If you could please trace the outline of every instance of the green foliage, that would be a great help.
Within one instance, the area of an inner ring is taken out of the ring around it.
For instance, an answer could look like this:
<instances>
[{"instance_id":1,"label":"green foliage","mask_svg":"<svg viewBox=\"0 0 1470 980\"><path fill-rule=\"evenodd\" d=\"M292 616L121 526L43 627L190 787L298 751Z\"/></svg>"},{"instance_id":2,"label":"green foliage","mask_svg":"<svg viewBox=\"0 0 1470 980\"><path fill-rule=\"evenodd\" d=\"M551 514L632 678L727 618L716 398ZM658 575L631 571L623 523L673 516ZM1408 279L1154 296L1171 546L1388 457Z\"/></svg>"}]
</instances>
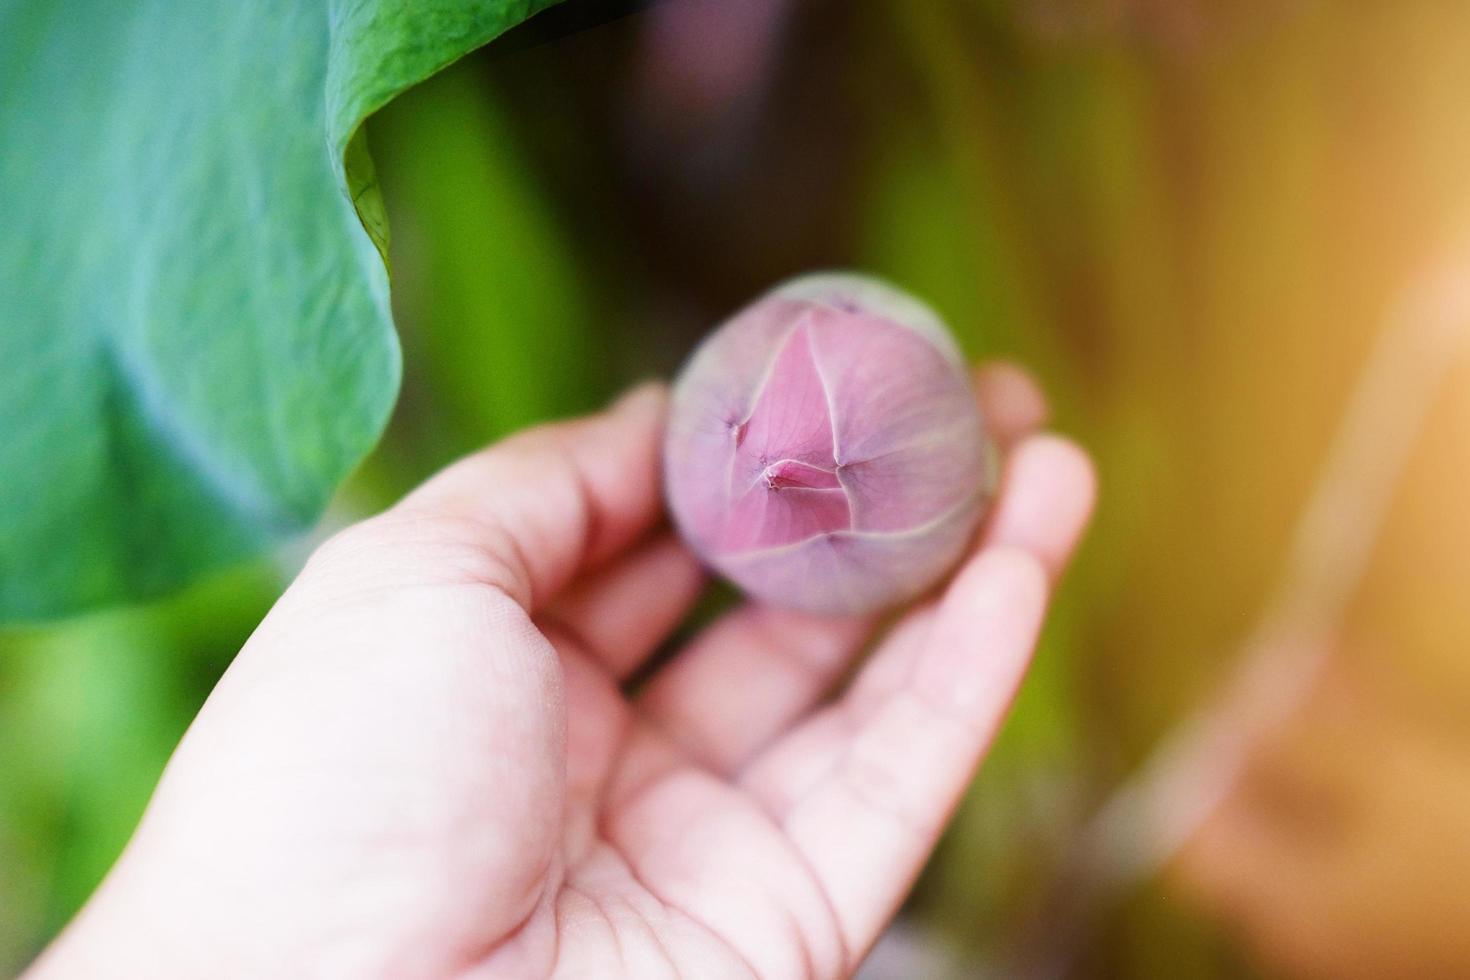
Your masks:
<instances>
[{"instance_id":1,"label":"green foliage","mask_svg":"<svg viewBox=\"0 0 1470 980\"><path fill-rule=\"evenodd\" d=\"M91 614L58 626L0 633L0 810L0 908L0 975L12 975L31 954L38 938L56 933L97 885L132 832L170 752L215 680L277 595L281 584L276 570L258 565L247 565L160 604Z\"/></svg>"},{"instance_id":2,"label":"green foliage","mask_svg":"<svg viewBox=\"0 0 1470 980\"><path fill-rule=\"evenodd\" d=\"M382 257L387 225L361 122L395 95L539 9L550 0L441 0L405 5L378 0L250 3L13 0L0 6L0 61L7 73L0 105L0 211L8 221L0 256L0 620L57 616L101 603L162 593L312 523L339 482L377 440L395 398L400 370Z\"/></svg>"},{"instance_id":3,"label":"green foliage","mask_svg":"<svg viewBox=\"0 0 1470 980\"><path fill-rule=\"evenodd\" d=\"M423 397L438 409L416 438L438 443L449 456L469 451L492 439L551 417L594 409L609 393L604 335L586 282L589 276L537 173L522 151L523 142L476 64L465 63L406 96L375 121L375 132L391 150L393 170L384 176L397 232L393 262L403 273L395 304L410 362L410 385L421 381ZM425 468L444 463L443 458L425 460Z\"/></svg>"}]
</instances>

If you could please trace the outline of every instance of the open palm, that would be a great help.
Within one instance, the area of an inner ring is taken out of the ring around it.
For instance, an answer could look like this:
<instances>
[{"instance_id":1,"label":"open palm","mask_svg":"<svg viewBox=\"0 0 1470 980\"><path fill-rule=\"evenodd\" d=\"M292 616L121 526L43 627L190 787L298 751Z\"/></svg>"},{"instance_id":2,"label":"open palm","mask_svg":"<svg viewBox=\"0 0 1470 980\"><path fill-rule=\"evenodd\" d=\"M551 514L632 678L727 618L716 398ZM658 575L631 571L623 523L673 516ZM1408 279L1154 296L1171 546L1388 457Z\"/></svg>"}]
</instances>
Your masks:
<instances>
[{"instance_id":1,"label":"open palm","mask_svg":"<svg viewBox=\"0 0 1470 980\"><path fill-rule=\"evenodd\" d=\"M744 606L715 621L633 692L626 683L680 622L703 584L697 563L660 525L656 459L665 401L661 388L641 388L601 416L534 430L452 466L385 514L345 531L321 548L229 669L176 752L133 842L86 910L35 968L35 975L457 977L847 976L897 910L967 784L1024 672L1053 579L1070 552L1091 508L1092 480L1085 456L1056 437L1032 435L1044 412L1034 388L1012 368L981 371L981 396L992 431L1008 450L1001 490L976 551L943 595L910 611L892 628L851 684L830 695L875 624Z\"/></svg>"}]
</instances>

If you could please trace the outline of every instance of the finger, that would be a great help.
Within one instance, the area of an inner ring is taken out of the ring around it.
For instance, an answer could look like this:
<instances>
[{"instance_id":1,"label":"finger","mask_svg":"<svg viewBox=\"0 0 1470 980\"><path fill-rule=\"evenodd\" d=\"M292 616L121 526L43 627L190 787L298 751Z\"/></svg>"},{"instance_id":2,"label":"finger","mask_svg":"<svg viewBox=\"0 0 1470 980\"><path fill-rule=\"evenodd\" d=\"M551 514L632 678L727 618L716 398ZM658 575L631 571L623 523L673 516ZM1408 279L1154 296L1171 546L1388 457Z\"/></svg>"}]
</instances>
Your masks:
<instances>
[{"instance_id":1,"label":"finger","mask_svg":"<svg viewBox=\"0 0 1470 980\"><path fill-rule=\"evenodd\" d=\"M656 522L661 512L657 458L667 395L662 385L650 384L631 391L601 415L533 428L449 466L386 513L344 532L323 548L336 566L386 568L396 582L477 583L501 589L526 610L538 609L584 567L596 565L637 540ZM389 552L392 562L363 560Z\"/></svg>"},{"instance_id":2,"label":"finger","mask_svg":"<svg viewBox=\"0 0 1470 980\"><path fill-rule=\"evenodd\" d=\"M872 632L873 619L819 617L752 605L731 612L700 635L667 667L654 677L638 703L645 716L677 740L692 756L716 772L733 773L826 695ZM1026 372L1013 365L996 362L976 370L977 395L993 438L1009 446L1044 419L1047 410L1041 392ZM1043 459L1040 466L1028 464L1026 479L1048 474ZM1071 526L1069 517L1056 527L1063 534ZM1077 474L1063 470L1061 479L1075 479ZM1016 482L1005 477L1003 488Z\"/></svg>"},{"instance_id":3,"label":"finger","mask_svg":"<svg viewBox=\"0 0 1470 980\"><path fill-rule=\"evenodd\" d=\"M1033 452L1032 444L1057 442L1053 436L1036 436L1021 443L1006 466L994 517L982 531L981 548L1025 546L1054 578L1055 562L1075 549L1092 507L1095 483L1086 457L1078 450ZM845 748L845 722L866 716L867 710L906 682L935 619L936 605L929 602L909 612L893 629L837 707L820 713L755 759L742 779L776 806L801 794L809 787L805 775L829 769ZM1012 500L1022 496L1051 502L1057 519L1031 522L1025 508L1013 506ZM835 712L845 713L839 724L824 716ZM805 730L813 727L820 735Z\"/></svg>"},{"instance_id":4,"label":"finger","mask_svg":"<svg viewBox=\"0 0 1470 980\"><path fill-rule=\"evenodd\" d=\"M872 630L871 619L815 616L750 603L730 613L701 633L673 662L656 674L637 701L642 714L676 741L698 762L717 773L733 773L754 753L804 712L831 686Z\"/></svg>"},{"instance_id":5,"label":"finger","mask_svg":"<svg viewBox=\"0 0 1470 980\"><path fill-rule=\"evenodd\" d=\"M594 662L573 644L568 646L554 630L547 637L556 646L564 677L566 716L565 750L561 764L565 766L565 795L562 806L563 825L560 829L563 853L570 864L575 864L595 837L599 800L631 730L632 712L616 682L601 665Z\"/></svg>"},{"instance_id":6,"label":"finger","mask_svg":"<svg viewBox=\"0 0 1470 980\"><path fill-rule=\"evenodd\" d=\"M849 950L866 951L907 893L995 733L1023 675L1041 623L1048 586L1045 572L1034 554L1012 548L991 548L979 554L960 575L935 611L906 682L863 713L847 733L836 733L844 748L833 764L780 815L783 826L829 897ZM874 663L905 651L884 649Z\"/></svg>"},{"instance_id":7,"label":"finger","mask_svg":"<svg viewBox=\"0 0 1470 980\"><path fill-rule=\"evenodd\" d=\"M978 399L987 431L1002 449L1008 448L1045 424L1049 413L1044 393L1027 371L1011 362L994 361L979 366L974 373Z\"/></svg>"},{"instance_id":8,"label":"finger","mask_svg":"<svg viewBox=\"0 0 1470 980\"><path fill-rule=\"evenodd\" d=\"M1005 545L1019 548L1035 554L1053 581L1059 576L1073 552L1090 517L1096 498L1096 476L1087 454L1075 444L1057 435L1044 434L1026 438L1015 450L1004 471L1000 496L988 517L982 536L984 546Z\"/></svg>"},{"instance_id":9,"label":"finger","mask_svg":"<svg viewBox=\"0 0 1470 980\"><path fill-rule=\"evenodd\" d=\"M552 624L575 639L579 646L616 678L623 679L634 670L678 624L701 591L704 579L700 563L673 534L664 534L640 546L555 599L538 620Z\"/></svg>"},{"instance_id":10,"label":"finger","mask_svg":"<svg viewBox=\"0 0 1470 980\"><path fill-rule=\"evenodd\" d=\"M1096 481L1090 459L1081 448L1059 436L1045 434L1028 437L1018 445L1005 465L999 495L980 535L980 549L1015 547L1034 555L1053 583L1060 575L1080 541L1095 505ZM885 696L903 682L936 613L932 604L917 608L896 627L886 643L894 649L890 655L876 662L855 681L849 703L859 709Z\"/></svg>"}]
</instances>

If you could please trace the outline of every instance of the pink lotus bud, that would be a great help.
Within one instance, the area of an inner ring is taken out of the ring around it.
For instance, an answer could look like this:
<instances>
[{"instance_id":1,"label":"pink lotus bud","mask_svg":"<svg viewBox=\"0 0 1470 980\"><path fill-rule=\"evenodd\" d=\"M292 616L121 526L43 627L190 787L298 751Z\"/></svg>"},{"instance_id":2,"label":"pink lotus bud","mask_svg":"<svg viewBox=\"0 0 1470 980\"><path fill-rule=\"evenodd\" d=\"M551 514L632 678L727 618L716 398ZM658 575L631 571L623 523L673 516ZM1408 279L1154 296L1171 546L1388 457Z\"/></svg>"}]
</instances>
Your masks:
<instances>
[{"instance_id":1,"label":"pink lotus bud","mask_svg":"<svg viewBox=\"0 0 1470 980\"><path fill-rule=\"evenodd\" d=\"M676 382L665 448L666 493L675 522L696 553L754 597L783 606L823 613L865 613L900 602L925 590L954 565L968 544L991 489L994 465L963 357L941 320L926 305L888 285L853 274L817 274L786 282L736 315L700 345Z\"/></svg>"}]
</instances>

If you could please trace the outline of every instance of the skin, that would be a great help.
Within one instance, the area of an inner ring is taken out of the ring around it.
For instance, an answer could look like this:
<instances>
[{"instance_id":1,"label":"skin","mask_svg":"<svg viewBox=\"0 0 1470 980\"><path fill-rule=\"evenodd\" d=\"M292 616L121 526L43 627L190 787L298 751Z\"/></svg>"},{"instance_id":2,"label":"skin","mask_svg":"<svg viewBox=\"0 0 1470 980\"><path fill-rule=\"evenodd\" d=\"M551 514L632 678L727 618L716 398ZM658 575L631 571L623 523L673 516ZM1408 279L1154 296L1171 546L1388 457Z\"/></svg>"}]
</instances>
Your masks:
<instances>
[{"instance_id":1,"label":"skin","mask_svg":"<svg viewBox=\"0 0 1470 980\"><path fill-rule=\"evenodd\" d=\"M171 760L139 829L101 889L28 975L33 980L78 976L219 977L832 977L850 975L903 900L991 741L1027 666L1051 587L1087 522L1095 484L1085 454L1056 436L1034 434L1046 412L1035 386L1017 369L996 365L980 372L981 401L1006 455L1002 492L973 554L942 593L904 614L847 687L833 691L875 624L740 607L709 627L634 693L622 685L681 620L703 585L698 563L663 528L656 465L666 397L661 385L636 389L602 415L528 431L448 468L388 511L338 534L314 555L220 680Z\"/></svg>"}]
</instances>

